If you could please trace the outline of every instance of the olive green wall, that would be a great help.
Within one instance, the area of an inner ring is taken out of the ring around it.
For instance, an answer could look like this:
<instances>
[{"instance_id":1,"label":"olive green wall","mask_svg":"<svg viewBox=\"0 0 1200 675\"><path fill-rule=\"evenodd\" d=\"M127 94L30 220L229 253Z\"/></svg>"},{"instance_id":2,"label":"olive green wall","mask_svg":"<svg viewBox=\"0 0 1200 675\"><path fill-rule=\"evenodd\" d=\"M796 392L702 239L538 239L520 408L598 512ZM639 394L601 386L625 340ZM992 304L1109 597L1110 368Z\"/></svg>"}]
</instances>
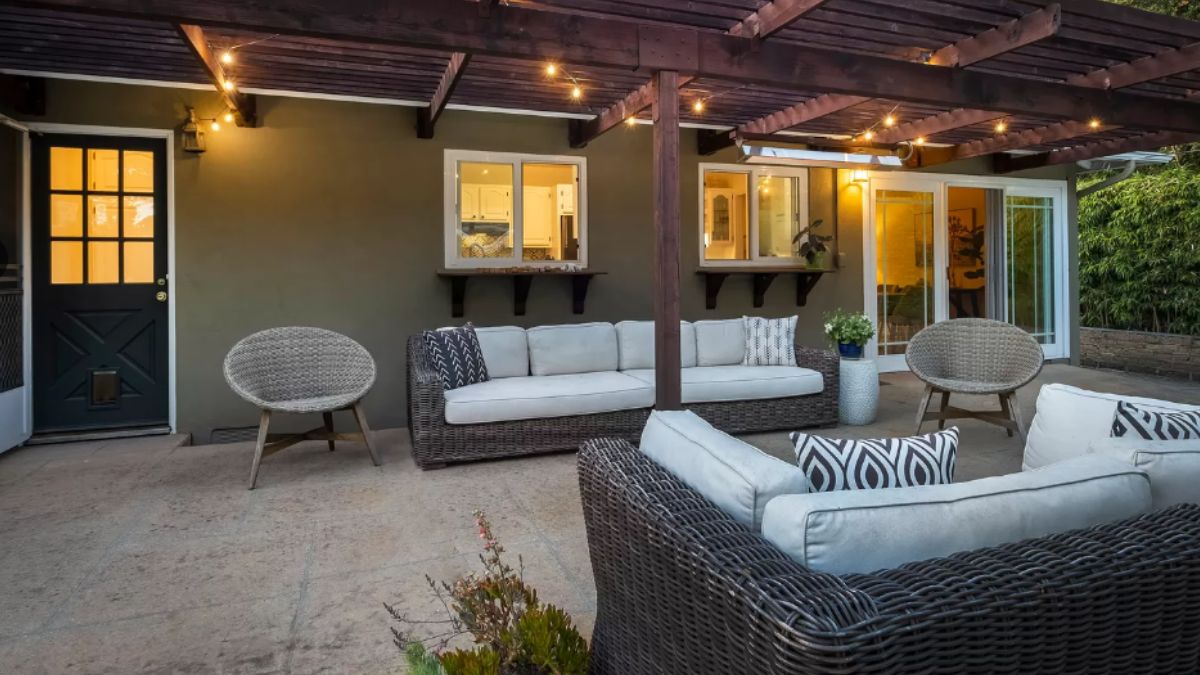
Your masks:
<instances>
[{"instance_id":1,"label":"olive green wall","mask_svg":"<svg viewBox=\"0 0 1200 675\"><path fill-rule=\"evenodd\" d=\"M423 329L470 320L478 325L554 323L652 318L651 127L643 125L613 130L581 151L569 149L564 119L457 111L445 112L433 140L416 139L413 108L307 99L259 97L260 129L227 128L208 136L208 152L198 156L175 149L175 201L178 428L207 443L212 428L256 425L256 412L230 392L221 373L222 357L236 340L256 330L277 325L319 325L348 334L365 345L378 361L379 380L366 402L369 419L377 428L405 425L404 354L406 337ZM445 148L578 155L587 157L589 265L608 274L593 280L583 316L570 313L570 287L557 278L534 281L526 317L513 317L511 283L503 279L470 281L463 320L450 317L449 284L433 274L443 261L442 152ZM698 235L698 162L694 131L682 131L682 314L687 320L799 313L801 343L822 345L821 316L835 307L862 308L861 227L854 212L840 225L839 240L844 268L821 279L804 308L794 306L795 281L780 276L769 290L765 308L753 309L749 277L727 279L716 311L705 310L703 279L696 274ZM204 91L55 80L48 81L48 112L40 121L121 127L178 128L190 104L203 116L219 112L216 95ZM728 154L709 157L704 161L732 161Z\"/></svg>"}]
</instances>

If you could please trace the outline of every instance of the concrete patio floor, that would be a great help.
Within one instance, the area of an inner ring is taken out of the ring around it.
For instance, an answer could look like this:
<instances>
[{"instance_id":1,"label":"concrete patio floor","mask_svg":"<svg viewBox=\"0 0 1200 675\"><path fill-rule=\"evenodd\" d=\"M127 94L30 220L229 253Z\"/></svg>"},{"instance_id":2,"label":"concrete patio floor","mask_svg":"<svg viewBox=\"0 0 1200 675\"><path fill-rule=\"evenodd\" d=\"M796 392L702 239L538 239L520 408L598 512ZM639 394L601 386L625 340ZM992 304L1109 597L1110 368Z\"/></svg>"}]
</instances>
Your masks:
<instances>
[{"instance_id":1,"label":"concrete patio floor","mask_svg":"<svg viewBox=\"0 0 1200 675\"><path fill-rule=\"evenodd\" d=\"M470 518L474 508L486 509L511 556L522 555L527 576L544 599L570 611L586 635L592 627L595 603L572 453L506 460L421 472L413 463L404 429L379 431L384 465L372 467L363 448L347 443L331 454L322 442L305 443L264 461L257 491L244 489L252 449L246 444L187 446L181 436L20 448L0 458L0 673L403 673L400 656L391 642L384 602L398 605L415 618L440 617L423 577L447 579L478 567L479 542ZM1200 403L1200 384L1054 365L1047 367L1037 383L1064 382L1094 389ZM958 480L1019 470L1022 445L998 428L967 420L962 427ZM921 386L908 374L885 376L879 420L874 425L826 432L851 437L910 434ZM791 455L785 433L750 435L746 439L783 458ZM1027 421L1032 419L1038 386L1027 387L1019 396Z\"/></svg>"}]
</instances>

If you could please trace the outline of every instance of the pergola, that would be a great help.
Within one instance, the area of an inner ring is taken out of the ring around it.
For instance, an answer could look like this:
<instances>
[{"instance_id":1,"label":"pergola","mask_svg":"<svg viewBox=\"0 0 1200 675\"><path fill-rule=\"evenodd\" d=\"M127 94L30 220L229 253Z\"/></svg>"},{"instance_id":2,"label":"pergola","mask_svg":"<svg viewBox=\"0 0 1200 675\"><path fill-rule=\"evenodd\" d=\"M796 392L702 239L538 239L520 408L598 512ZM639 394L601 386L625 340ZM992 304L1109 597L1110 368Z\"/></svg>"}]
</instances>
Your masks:
<instances>
[{"instance_id":1,"label":"pergola","mask_svg":"<svg viewBox=\"0 0 1200 675\"><path fill-rule=\"evenodd\" d=\"M439 117L449 104L570 113L569 143L580 148L626 120L649 117L654 125L655 300L658 408L679 408L679 124L705 125L701 151L711 151L744 138L802 141L815 147L912 148L910 164L924 166L988 155L999 172L1062 164L1200 139L1200 24L1094 0L784 0L366 0L257 0L46 0L27 2L0 1L0 71L23 76L58 73L214 85L240 125L256 126L255 91L308 92L419 105L418 135L432 138ZM37 108L37 83L9 79L1 90L14 98L14 104ZM240 53L236 83L226 76L219 53L233 47Z\"/></svg>"}]
</instances>

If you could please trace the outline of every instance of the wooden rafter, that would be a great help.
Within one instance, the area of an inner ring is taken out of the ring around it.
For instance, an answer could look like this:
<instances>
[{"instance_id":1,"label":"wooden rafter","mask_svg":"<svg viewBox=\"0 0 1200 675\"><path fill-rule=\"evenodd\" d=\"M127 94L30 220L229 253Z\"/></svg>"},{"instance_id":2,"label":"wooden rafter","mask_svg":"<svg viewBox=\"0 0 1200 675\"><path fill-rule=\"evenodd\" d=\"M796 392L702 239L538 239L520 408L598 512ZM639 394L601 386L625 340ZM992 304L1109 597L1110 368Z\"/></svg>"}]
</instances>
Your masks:
<instances>
[{"instance_id":1,"label":"wooden rafter","mask_svg":"<svg viewBox=\"0 0 1200 675\"><path fill-rule=\"evenodd\" d=\"M926 63L948 67L962 67L1003 54L1054 35L1061 24L1061 12L1059 4L1053 4L996 27L946 46L930 54ZM832 94L826 94L741 125L738 130L744 133L775 133L870 101L872 97ZM894 135L885 131L885 136L890 140Z\"/></svg>"},{"instance_id":2,"label":"wooden rafter","mask_svg":"<svg viewBox=\"0 0 1200 675\"><path fill-rule=\"evenodd\" d=\"M255 98L250 95L243 94L232 88L227 88L230 81L217 57L212 53L204 31L198 24L177 23L176 27L190 49L200 62L228 110L233 113L237 126L246 127L253 127L257 125Z\"/></svg>"},{"instance_id":3,"label":"wooden rafter","mask_svg":"<svg viewBox=\"0 0 1200 675\"><path fill-rule=\"evenodd\" d=\"M1166 146L1183 144L1193 142L1199 138L1196 134L1184 134L1166 131L1160 131L1119 139L1101 141L1030 155L1015 156L1004 154L993 155L993 167L996 173L1006 173L1056 165L1068 164L1104 156L1140 151L1155 150Z\"/></svg>"},{"instance_id":4,"label":"wooden rafter","mask_svg":"<svg viewBox=\"0 0 1200 675\"><path fill-rule=\"evenodd\" d=\"M492 21L479 15L476 1L378 0L376 11L364 14L355 3L330 3L313 13L302 0L265 0L253 3L230 0L180 3L176 0L28 0L41 7L246 30L453 51L539 61L553 61L573 66L653 71L672 70L698 77L799 91L821 91L926 104L1072 119L1100 118L1117 125L1200 133L1200 104L1190 101L1117 93L1023 77L962 69L940 68L879 57L775 40L750 40L689 27L624 21L579 13L545 11L518 4L503 7L504 21ZM404 21L379 19L403 16Z\"/></svg>"},{"instance_id":5,"label":"wooden rafter","mask_svg":"<svg viewBox=\"0 0 1200 675\"><path fill-rule=\"evenodd\" d=\"M427 108L419 109L418 114L418 137L426 139L433 138L436 122L448 104L454 89L462 77L470 60L470 55L462 52L455 52L451 56Z\"/></svg>"},{"instance_id":6,"label":"wooden rafter","mask_svg":"<svg viewBox=\"0 0 1200 675\"><path fill-rule=\"evenodd\" d=\"M652 82L648 82L624 97L621 101L608 107L595 117L588 120L572 120L569 125L569 140L572 148L582 148L597 137L651 106L654 99L654 86Z\"/></svg>"},{"instance_id":7,"label":"wooden rafter","mask_svg":"<svg viewBox=\"0 0 1200 675\"><path fill-rule=\"evenodd\" d=\"M990 154L1014 147L1028 147L1063 141L1083 135L1111 131L1114 127L1101 124L1093 127L1090 123L1075 121L1067 121L1032 129L1027 129L996 137L978 140L956 146L952 159L965 159Z\"/></svg>"},{"instance_id":8,"label":"wooden rafter","mask_svg":"<svg viewBox=\"0 0 1200 675\"><path fill-rule=\"evenodd\" d=\"M766 38L783 29L803 16L825 4L828 0L772 0L737 24L728 31L729 36Z\"/></svg>"}]
</instances>

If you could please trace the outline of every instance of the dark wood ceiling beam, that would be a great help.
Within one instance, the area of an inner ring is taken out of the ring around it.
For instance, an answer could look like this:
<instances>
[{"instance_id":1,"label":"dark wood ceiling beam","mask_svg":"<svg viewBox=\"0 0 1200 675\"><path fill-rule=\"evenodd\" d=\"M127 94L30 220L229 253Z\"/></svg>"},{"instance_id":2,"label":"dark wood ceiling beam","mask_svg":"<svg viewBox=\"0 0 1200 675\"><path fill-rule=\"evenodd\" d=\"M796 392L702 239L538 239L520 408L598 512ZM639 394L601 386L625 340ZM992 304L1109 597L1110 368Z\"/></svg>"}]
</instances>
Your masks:
<instances>
[{"instance_id":1,"label":"dark wood ceiling beam","mask_svg":"<svg viewBox=\"0 0 1200 675\"><path fill-rule=\"evenodd\" d=\"M203 28L198 25L186 23L177 23L177 29L187 45L200 62L205 72L214 85L227 109L233 113L236 125L242 127L254 127L257 123L255 97L238 92L226 75L220 62L211 50Z\"/></svg>"},{"instance_id":2,"label":"dark wood ceiling beam","mask_svg":"<svg viewBox=\"0 0 1200 675\"><path fill-rule=\"evenodd\" d=\"M615 104L605 109L598 115L588 120L572 120L569 124L569 140L571 148L581 148L602 134L650 107L655 99L655 91L653 82L647 82Z\"/></svg>"},{"instance_id":3,"label":"dark wood ceiling beam","mask_svg":"<svg viewBox=\"0 0 1200 675\"><path fill-rule=\"evenodd\" d=\"M40 6L80 12L117 14L145 19L229 27L273 33L327 37L502 56L593 67L652 71L673 70L699 77L799 91L819 91L935 105L1070 119L1100 117L1114 124L1200 133L1200 106L1193 102L1110 92L1025 78L960 69L941 68L772 40L750 40L683 27L635 23L575 13L549 12L514 4L496 8L503 20L480 18L475 1L378 0L373 12L362 12L355 2L323 5L318 13L302 0L266 0L250 4L235 0L25 0Z\"/></svg>"},{"instance_id":4,"label":"dark wood ceiling beam","mask_svg":"<svg viewBox=\"0 0 1200 675\"><path fill-rule=\"evenodd\" d=\"M1166 131L1161 131L1124 138L1102 141L1036 154L1017 156L1002 154L993 155L993 170L997 173L1004 173L1072 163L1112 155L1130 152L1155 150L1168 146L1195 142L1200 136Z\"/></svg>"},{"instance_id":5,"label":"dark wood ceiling beam","mask_svg":"<svg viewBox=\"0 0 1200 675\"><path fill-rule=\"evenodd\" d=\"M958 145L955 149L952 159L965 159L994 153L1013 148L1031 147L1059 142L1087 134L1100 133L1113 130L1113 126L1103 125L1092 127L1089 123L1074 121L1067 121L1037 128L1033 128Z\"/></svg>"},{"instance_id":6,"label":"dark wood ceiling beam","mask_svg":"<svg viewBox=\"0 0 1200 675\"><path fill-rule=\"evenodd\" d=\"M462 52L455 52L451 56L427 108L418 109L418 138L429 139L433 138L436 122L448 104L455 88L462 77L470 60L470 55Z\"/></svg>"},{"instance_id":7,"label":"dark wood ceiling beam","mask_svg":"<svg viewBox=\"0 0 1200 675\"><path fill-rule=\"evenodd\" d=\"M764 39L783 29L806 14L824 5L828 0L772 0L728 30L728 34L732 36Z\"/></svg>"},{"instance_id":8,"label":"dark wood ceiling beam","mask_svg":"<svg viewBox=\"0 0 1200 675\"><path fill-rule=\"evenodd\" d=\"M996 27L946 46L930 54L928 63L950 67L962 67L1015 50L1054 35L1061 25L1061 11L1056 3ZM843 95L824 95L741 125L739 132L769 134L795 127L806 122L867 102L871 97ZM888 133L889 140L895 137L895 133Z\"/></svg>"}]
</instances>

